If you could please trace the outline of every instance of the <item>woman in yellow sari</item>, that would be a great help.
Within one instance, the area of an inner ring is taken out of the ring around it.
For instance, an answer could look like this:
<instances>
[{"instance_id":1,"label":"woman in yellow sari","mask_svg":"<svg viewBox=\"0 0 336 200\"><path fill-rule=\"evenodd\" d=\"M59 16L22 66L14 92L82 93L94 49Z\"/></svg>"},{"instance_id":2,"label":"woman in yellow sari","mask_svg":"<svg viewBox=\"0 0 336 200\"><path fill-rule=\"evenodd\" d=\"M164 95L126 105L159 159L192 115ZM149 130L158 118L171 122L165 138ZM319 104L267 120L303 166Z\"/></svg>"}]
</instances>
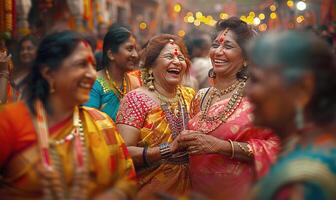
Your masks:
<instances>
[{"instance_id":1,"label":"woman in yellow sari","mask_svg":"<svg viewBox=\"0 0 336 200\"><path fill-rule=\"evenodd\" d=\"M180 150L177 143L180 132L186 128L187 123L190 103L194 95L194 91L190 88L180 86L183 77L189 69L190 63L187 57L186 49L181 39L173 35L164 34L155 37L150 40L144 52L144 68L143 78L146 86L142 87L130 92L124 97L119 110L116 121L119 129L127 145L136 167L138 175L140 190L137 197L139 199L155 199L155 195L159 192L167 192L176 195L181 195L187 192L190 186L188 168L188 157L187 153Z\"/></svg>"},{"instance_id":2,"label":"woman in yellow sari","mask_svg":"<svg viewBox=\"0 0 336 200\"><path fill-rule=\"evenodd\" d=\"M31 72L28 77L26 102L21 101L6 105L0 112L0 140L4 142L0 148L0 195L2 199L101 199L122 199L133 198L135 191L135 174L133 164L127 152L126 147L113 122L108 116L95 109L79 106L89 98L90 90L96 78L95 63L92 50L83 37L73 32L67 31L48 35L40 45L37 56Z\"/></svg>"}]
</instances>

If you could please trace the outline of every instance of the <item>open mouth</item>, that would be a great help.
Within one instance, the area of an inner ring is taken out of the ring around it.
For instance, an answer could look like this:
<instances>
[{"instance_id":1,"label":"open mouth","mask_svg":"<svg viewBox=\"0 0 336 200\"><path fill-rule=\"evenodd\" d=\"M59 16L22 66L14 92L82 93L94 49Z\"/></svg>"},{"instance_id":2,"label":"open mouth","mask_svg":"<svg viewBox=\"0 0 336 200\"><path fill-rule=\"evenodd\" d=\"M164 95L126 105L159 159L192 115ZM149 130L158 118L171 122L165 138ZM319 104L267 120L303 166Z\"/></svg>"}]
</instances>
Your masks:
<instances>
[{"instance_id":1,"label":"open mouth","mask_svg":"<svg viewBox=\"0 0 336 200\"><path fill-rule=\"evenodd\" d=\"M81 81L79 84L80 87L84 89L91 90L93 85L93 82L91 81Z\"/></svg>"},{"instance_id":2,"label":"open mouth","mask_svg":"<svg viewBox=\"0 0 336 200\"><path fill-rule=\"evenodd\" d=\"M228 63L228 61L223 59L214 59L214 63L217 65L222 65Z\"/></svg>"},{"instance_id":3,"label":"open mouth","mask_svg":"<svg viewBox=\"0 0 336 200\"><path fill-rule=\"evenodd\" d=\"M181 73L181 69L175 68L171 68L166 71L171 74L178 75Z\"/></svg>"}]
</instances>

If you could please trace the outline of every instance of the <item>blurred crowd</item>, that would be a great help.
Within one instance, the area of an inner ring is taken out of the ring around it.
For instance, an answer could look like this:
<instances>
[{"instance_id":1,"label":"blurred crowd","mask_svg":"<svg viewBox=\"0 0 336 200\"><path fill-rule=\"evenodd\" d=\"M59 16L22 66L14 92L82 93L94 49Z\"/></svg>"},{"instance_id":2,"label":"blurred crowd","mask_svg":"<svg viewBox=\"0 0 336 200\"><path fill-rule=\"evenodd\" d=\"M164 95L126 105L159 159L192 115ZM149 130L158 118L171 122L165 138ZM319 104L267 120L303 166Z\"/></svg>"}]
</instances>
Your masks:
<instances>
[{"instance_id":1,"label":"blurred crowd","mask_svg":"<svg viewBox=\"0 0 336 200\"><path fill-rule=\"evenodd\" d=\"M231 199L235 200L256 199L336 199L336 57L336 34L335 25L302 28L296 30L259 33L251 26L235 16L224 20L219 20L211 33L195 30L182 38L172 34L162 33L143 43L126 26L99 24L96 36L70 31L53 32L40 39L28 34L17 41L1 40L0 49L0 169L0 195L2 199L157 199Z\"/></svg>"}]
</instances>

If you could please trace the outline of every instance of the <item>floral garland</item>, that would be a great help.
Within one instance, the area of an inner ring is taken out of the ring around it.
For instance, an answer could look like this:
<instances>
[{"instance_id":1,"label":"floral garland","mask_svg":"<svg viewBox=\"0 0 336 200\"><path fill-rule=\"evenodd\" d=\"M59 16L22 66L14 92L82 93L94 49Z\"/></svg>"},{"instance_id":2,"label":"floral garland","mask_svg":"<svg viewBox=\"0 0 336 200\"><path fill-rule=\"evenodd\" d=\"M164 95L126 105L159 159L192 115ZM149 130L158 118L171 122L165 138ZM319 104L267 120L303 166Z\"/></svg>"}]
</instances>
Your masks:
<instances>
[{"instance_id":1,"label":"floral garland","mask_svg":"<svg viewBox=\"0 0 336 200\"><path fill-rule=\"evenodd\" d=\"M3 33L5 37L9 37L10 38L13 33L15 29L15 6L15 0L3 0L5 1L0 1L0 33Z\"/></svg>"}]
</instances>

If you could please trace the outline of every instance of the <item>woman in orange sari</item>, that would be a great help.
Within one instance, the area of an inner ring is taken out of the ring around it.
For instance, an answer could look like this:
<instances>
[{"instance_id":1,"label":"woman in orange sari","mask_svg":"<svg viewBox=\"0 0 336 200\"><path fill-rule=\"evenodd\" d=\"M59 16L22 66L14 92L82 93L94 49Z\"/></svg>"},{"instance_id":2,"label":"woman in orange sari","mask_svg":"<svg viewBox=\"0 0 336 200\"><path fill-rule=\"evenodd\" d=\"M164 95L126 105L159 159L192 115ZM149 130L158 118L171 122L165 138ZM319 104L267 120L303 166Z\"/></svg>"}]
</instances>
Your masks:
<instances>
[{"instance_id":1,"label":"woman in orange sari","mask_svg":"<svg viewBox=\"0 0 336 200\"><path fill-rule=\"evenodd\" d=\"M26 100L4 106L0 112L0 140L4 142L0 148L0 166L1 170L0 189L1 199L124 199L131 198L135 191L135 174L132 162L128 155L126 147L113 122L108 116L94 109L79 106L88 99L90 91L96 77L95 64L92 49L81 36L73 32L65 31L47 36L42 42L39 48L36 59L31 72L28 77L27 93Z\"/></svg>"},{"instance_id":2,"label":"woman in orange sari","mask_svg":"<svg viewBox=\"0 0 336 200\"><path fill-rule=\"evenodd\" d=\"M235 17L217 23L217 35L211 46L210 52L210 56L213 68L210 74L214 83L212 87L206 88L199 91L192 103L191 113L192 117L189 123L190 131L185 131L180 138L180 143L187 148L190 155L190 169L192 185L192 189L197 192L201 193L212 199L231 199L240 200L247 199L250 188L257 178L264 175L275 160L278 149L278 138L268 130L260 129L253 126L252 121L252 108L250 102L244 95L244 91L247 79L247 61L245 55L244 47L245 43L251 39L254 33L246 23Z\"/></svg>"},{"instance_id":3,"label":"woman in orange sari","mask_svg":"<svg viewBox=\"0 0 336 200\"><path fill-rule=\"evenodd\" d=\"M187 124L190 102L194 96L194 92L191 88L187 88L180 85L183 77L189 68L190 62L187 58L186 49L180 37L168 34L164 34L155 37L150 40L144 52L144 80L145 86L132 91L125 96L120 107L117 117L117 125L127 145L136 167L140 190L136 199L155 199L157 192L167 192L176 195L181 195L188 191L190 185L188 167L188 158L186 152L181 152L177 143L180 132L185 129Z\"/></svg>"}]
</instances>

